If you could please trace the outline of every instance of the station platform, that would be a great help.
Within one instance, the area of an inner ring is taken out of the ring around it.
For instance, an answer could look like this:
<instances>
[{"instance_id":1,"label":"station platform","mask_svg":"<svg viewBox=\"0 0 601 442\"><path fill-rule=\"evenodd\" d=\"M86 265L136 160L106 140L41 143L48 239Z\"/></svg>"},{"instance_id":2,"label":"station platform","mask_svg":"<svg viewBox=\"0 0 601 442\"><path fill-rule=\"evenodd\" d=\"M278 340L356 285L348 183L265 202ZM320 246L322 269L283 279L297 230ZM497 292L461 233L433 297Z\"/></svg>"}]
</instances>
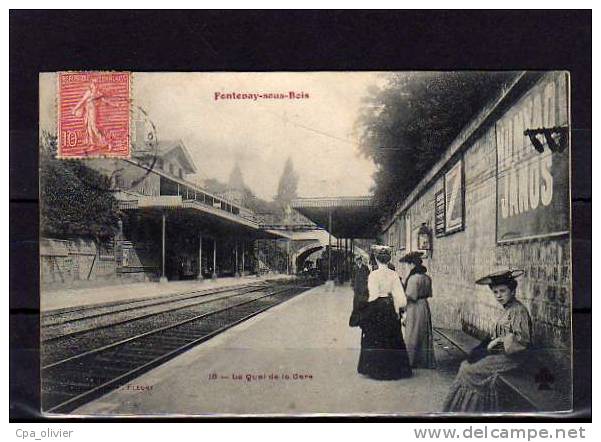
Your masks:
<instances>
[{"instance_id":1,"label":"station platform","mask_svg":"<svg viewBox=\"0 0 601 442\"><path fill-rule=\"evenodd\" d=\"M309 290L219 335L139 377L128 384L73 411L73 415L198 415L206 416L235 414L250 415L297 415L336 414L377 415L436 412L440 410L444 398L455 374L445 370L417 369L412 378L393 381L376 381L358 374L356 369L360 348L360 329L347 326L352 304L352 291L350 287L327 289L323 285ZM437 358L445 358L444 351L437 350Z\"/></svg>"},{"instance_id":2,"label":"station platform","mask_svg":"<svg viewBox=\"0 0 601 442\"><path fill-rule=\"evenodd\" d=\"M238 286L270 280L292 278L292 276L280 274L267 274L260 276L252 275L236 277L224 277L216 279L171 281L165 283L153 282L146 282L104 286L99 287L42 291L40 298L40 311L46 311L64 308L97 304L175 294L197 290L204 290Z\"/></svg>"}]
</instances>

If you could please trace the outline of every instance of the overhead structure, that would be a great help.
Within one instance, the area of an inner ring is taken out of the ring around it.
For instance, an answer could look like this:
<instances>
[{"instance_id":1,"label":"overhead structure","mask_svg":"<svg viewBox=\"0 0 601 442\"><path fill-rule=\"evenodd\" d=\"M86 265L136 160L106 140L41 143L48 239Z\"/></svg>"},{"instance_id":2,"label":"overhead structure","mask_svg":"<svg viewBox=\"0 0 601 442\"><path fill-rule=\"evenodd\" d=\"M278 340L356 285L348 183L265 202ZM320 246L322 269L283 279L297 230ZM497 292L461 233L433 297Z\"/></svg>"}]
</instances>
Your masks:
<instances>
[{"instance_id":1,"label":"overhead structure","mask_svg":"<svg viewBox=\"0 0 601 442\"><path fill-rule=\"evenodd\" d=\"M327 277L328 281L336 280L341 283L349 280L352 272L352 258L354 254L354 239L371 239L376 238L378 231L379 212L377 211L372 198L368 196L358 197L300 198L292 200L291 207L296 210L319 226L328 231L329 237L327 252ZM336 245L331 244L333 235L336 239ZM344 250L343 254L334 252Z\"/></svg>"},{"instance_id":2,"label":"overhead structure","mask_svg":"<svg viewBox=\"0 0 601 442\"><path fill-rule=\"evenodd\" d=\"M291 206L319 226L327 230L337 238L376 238L378 231L379 214L373 203L373 199L369 196L361 196L359 197L335 197L313 198L298 198L292 201Z\"/></svg>"}]
</instances>

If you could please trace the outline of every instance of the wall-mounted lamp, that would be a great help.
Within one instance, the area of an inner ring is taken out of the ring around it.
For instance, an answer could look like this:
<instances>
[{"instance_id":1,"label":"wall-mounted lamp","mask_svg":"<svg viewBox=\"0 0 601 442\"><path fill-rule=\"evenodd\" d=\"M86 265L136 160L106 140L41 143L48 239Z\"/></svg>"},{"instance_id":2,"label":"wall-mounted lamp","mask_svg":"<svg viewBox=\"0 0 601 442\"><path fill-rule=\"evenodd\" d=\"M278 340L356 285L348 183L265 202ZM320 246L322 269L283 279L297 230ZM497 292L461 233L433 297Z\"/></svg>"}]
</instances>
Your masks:
<instances>
[{"instance_id":1,"label":"wall-mounted lamp","mask_svg":"<svg viewBox=\"0 0 601 442\"><path fill-rule=\"evenodd\" d=\"M417 240L418 250L424 251L427 256L432 249L432 232L425 222L421 224L421 225L417 233Z\"/></svg>"},{"instance_id":2,"label":"wall-mounted lamp","mask_svg":"<svg viewBox=\"0 0 601 442\"><path fill-rule=\"evenodd\" d=\"M548 128L528 129L524 131L524 135L528 136L534 148L540 153L544 153L544 146L542 141L538 139L537 135L543 135L547 145L552 152L563 152L568 144L568 138L569 130L568 126L554 126L556 127Z\"/></svg>"}]
</instances>

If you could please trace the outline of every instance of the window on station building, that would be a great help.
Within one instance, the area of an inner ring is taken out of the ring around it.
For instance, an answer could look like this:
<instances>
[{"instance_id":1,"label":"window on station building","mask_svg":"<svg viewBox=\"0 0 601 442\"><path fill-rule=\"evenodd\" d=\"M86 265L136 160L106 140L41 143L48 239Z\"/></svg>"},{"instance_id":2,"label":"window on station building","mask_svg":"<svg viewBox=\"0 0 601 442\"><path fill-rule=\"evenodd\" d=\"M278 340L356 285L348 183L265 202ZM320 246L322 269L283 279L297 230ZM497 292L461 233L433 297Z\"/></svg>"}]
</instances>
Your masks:
<instances>
[{"instance_id":1,"label":"window on station building","mask_svg":"<svg viewBox=\"0 0 601 442\"><path fill-rule=\"evenodd\" d=\"M122 174L118 173L117 173L114 178L116 188L121 189L125 187L126 187L125 180Z\"/></svg>"},{"instance_id":2,"label":"window on station building","mask_svg":"<svg viewBox=\"0 0 601 442\"><path fill-rule=\"evenodd\" d=\"M163 195L169 195L171 196L178 195L178 185L172 181L164 177L161 177L160 182L160 194Z\"/></svg>"},{"instance_id":3,"label":"window on station building","mask_svg":"<svg viewBox=\"0 0 601 442\"><path fill-rule=\"evenodd\" d=\"M184 169L180 168L179 167L178 172L179 177L183 179L184 175L183 170Z\"/></svg>"},{"instance_id":4,"label":"window on station building","mask_svg":"<svg viewBox=\"0 0 601 442\"><path fill-rule=\"evenodd\" d=\"M161 170L163 170L164 166L164 162L163 160L159 158L157 161L157 167Z\"/></svg>"},{"instance_id":5,"label":"window on station building","mask_svg":"<svg viewBox=\"0 0 601 442\"><path fill-rule=\"evenodd\" d=\"M173 164L169 163L169 173L173 175L174 175L174 168Z\"/></svg>"}]
</instances>

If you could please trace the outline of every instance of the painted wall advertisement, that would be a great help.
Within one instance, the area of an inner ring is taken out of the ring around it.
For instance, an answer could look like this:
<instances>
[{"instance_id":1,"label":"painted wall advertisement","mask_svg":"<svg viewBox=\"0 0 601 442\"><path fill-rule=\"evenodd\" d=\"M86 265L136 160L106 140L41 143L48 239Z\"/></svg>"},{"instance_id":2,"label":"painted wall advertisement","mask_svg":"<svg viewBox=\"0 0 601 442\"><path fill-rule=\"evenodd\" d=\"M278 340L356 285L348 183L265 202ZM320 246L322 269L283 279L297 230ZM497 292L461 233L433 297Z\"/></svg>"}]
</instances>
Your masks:
<instances>
[{"instance_id":1,"label":"painted wall advertisement","mask_svg":"<svg viewBox=\"0 0 601 442\"><path fill-rule=\"evenodd\" d=\"M547 75L511 108L496 124L497 164L497 243L519 240L567 234L569 230L569 138L566 136L563 144L560 135L561 128L567 128L569 123L568 112L569 89L568 84L569 78L566 72L555 72ZM544 134L542 130L532 135L525 135L524 130L555 129Z\"/></svg>"},{"instance_id":2,"label":"painted wall advertisement","mask_svg":"<svg viewBox=\"0 0 601 442\"><path fill-rule=\"evenodd\" d=\"M456 163L445 175L444 179L445 199L445 233L451 233L463 229L464 203L463 160Z\"/></svg>"}]
</instances>

